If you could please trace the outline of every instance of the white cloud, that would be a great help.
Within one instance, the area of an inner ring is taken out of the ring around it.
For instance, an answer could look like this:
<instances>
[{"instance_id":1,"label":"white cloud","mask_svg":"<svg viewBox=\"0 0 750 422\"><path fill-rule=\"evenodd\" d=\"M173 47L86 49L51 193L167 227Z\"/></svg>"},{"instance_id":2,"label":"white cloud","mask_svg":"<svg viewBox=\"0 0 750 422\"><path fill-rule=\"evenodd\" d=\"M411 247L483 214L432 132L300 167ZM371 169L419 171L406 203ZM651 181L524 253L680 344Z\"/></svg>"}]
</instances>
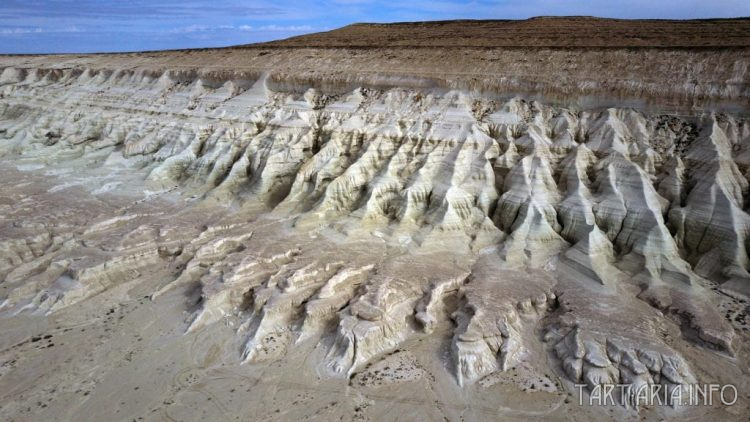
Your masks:
<instances>
[{"instance_id":1,"label":"white cloud","mask_svg":"<svg viewBox=\"0 0 750 422\"><path fill-rule=\"evenodd\" d=\"M4 35L12 35L23 34L36 33L40 33L45 32L41 29L43 28L36 27L38 28L6 28L1 30L0 33Z\"/></svg>"},{"instance_id":2,"label":"white cloud","mask_svg":"<svg viewBox=\"0 0 750 422\"><path fill-rule=\"evenodd\" d=\"M242 26L249 28L242 30L263 31L282 31L287 32L306 31L310 31L316 29L311 26L307 25L302 25L296 26L292 25L288 26L270 25L266 25L255 28L245 25Z\"/></svg>"},{"instance_id":3,"label":"white cloud","mask_svg":"<svg viewBox=\"0 0 750 422\"><path fill-rule=\"evenodd\" d=\"M287 26L279 25L265 25L261 26L241 25L237 26L233 25L218 25L214 26L202 25L191 25L185 27L175 28L168 30L169 33L193 33L208 32L231 31L256 32L302 32L315 30L315 28L309 25L291 25Z\"/></svg>"},{"instance_id":4,"label":"white cloud","mask_svg":"<svg viewBox=\"0 0 750 422\"><path fill-rule=\"evenodd\" d=\"M205 32L225 30L233 30L237 27L230 25L219 25L215 26L201 25L191 25L186 27L174 28L169 30L166 32L173 33L186 33Z\"/></svg>"},{"instance_id":5,"label":"white cloud","mask_svg":"<svg viewBox=\"0 0 750 422\"><path fill-rule=\"evenodd\" d=\"M0 34L5 35L17 35L30 34L53 33L67 33L84 32L83 30L73 25L74 26L70 26L62 28L54 28L44 29L40 27L36 27L30 28L29 27L23 28L20 27L0 29Z\"/></svg>"}]
</instances>

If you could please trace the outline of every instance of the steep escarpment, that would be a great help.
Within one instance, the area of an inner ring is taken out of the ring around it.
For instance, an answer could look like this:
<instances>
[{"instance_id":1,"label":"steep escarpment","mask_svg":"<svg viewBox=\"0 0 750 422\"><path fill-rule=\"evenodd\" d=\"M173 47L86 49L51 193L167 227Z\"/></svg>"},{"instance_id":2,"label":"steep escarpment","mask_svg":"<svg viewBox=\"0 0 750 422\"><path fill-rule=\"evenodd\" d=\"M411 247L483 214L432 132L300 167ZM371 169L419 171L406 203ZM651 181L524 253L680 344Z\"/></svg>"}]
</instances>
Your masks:
<instances>
[{"instance_id":1,"label":"steep escarpment","mask_svg":"<svg viewBox=\"0 0 750 422\"><path fill-rule=\"evenodd\" d=\"M208 84L252 79L265 72L269 75L267 85L277 91L302 93L312 86L325 94L342 94L363 87L378 89L401 88L479 91L486 97L505 101L518 95L552 105L583 108L634 107L644 111L693 115L704 111L721 111L746 115L749 104L748 66L750 62L750 18L685 21L636 21L587 18L538 18L524 21L459 21L393 24L357 24L336 30L267 43L216 49L94 55L4 56L0 68L8 70L5 81L39 78L56 79L71 72L80 73L88 69L105 77L144 74L157 78L166 71L186 81L200 76Z\"/></svg>"},{"instance_id":2,"label":"steep escarpment","mask_svg":"<svg viewBox=\"0 0 750 422\"><path fill-rule=\"evenodd\" d=\"M649 92L648 107L582 107L575 98L590 87L597 95L605 92L579 77L576 87L559 83L568 106L512 94L516 82L494 81L472 91L464 75L452 82L428 80L412 69L399 76L361 79L343 65L343 76L295 73L287 59L308 50L264 54L255 67L231 70L175 66L193 53L158 53L126 68L127 55L75 58L7 58L0 79L0 161L28 173L30 181L7 187L0 246L1 308L4 313L57 315L128 285L141 285L155 305L177 290L186 291L184 335L230 330L240 346L230 352L247 365L299 362L295 351L310 347L324 349L303 360L322 378L362 380L371 369L434 340L434 354L458 386L491 385L504 373L529 369L555 373L571 392L573 383L659 385L671 392L697 382L724 380L745 360L746 326L739 316L750 285L749 241L750 123L746 116L746 50L734 56L734 79L713 83L723 70L698 66L688 88L681 72L660 92L641 74L618 85L628 96ZM729 52L667 51L668 72L691 67L673 58L680 55L703 64ZM606 53L613 60L621 55L660 54L657 50ZM674 114L655 109L677 105L690 113ZM259 65L268 55L279 59L271 70ZM621 405L638 408L637 397L627 396ZM733 103L735 112L713 107L716 102ZM568 53L557 51L549 54L552 61ZM716 356L709 370L704 356ZM57 185L43 190L41 179Z\"/></svg>"}]
</instances>

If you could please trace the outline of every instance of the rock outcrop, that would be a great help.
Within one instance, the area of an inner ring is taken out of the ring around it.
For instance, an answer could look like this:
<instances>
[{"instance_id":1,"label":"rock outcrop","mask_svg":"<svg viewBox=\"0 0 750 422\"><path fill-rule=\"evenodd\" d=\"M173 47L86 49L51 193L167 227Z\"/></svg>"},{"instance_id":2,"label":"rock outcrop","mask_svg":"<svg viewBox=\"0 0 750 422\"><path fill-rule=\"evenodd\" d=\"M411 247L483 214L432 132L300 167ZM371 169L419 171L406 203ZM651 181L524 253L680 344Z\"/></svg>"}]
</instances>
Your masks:
<instances>
[{"instance_id":1,"label":"rock outcrop","mask_svg":"<svg viewBox=\"0 0 750 422\"><path fill-rule=\"evenodd\" d=\"M76 195L108 195L124 182L94 183L91 174L126 174L148 195L179 191L184 200L168 212L136 203L85 222L85 229L18 222L3 229L0 250L3 310L53 313L129 282L148 280L152 272L170 270L153 288L153 301L175 288L193 288L199 296L185 331L205 330L224 320L242 339L242 359L249 363L281 359L292 345L326 337L327 352L320 362L330 376L352 376L381 357L422 337L442 336L449 340L451 368L461 386L514 367L540 351L540 339L566 379L593 387L601 383L658 384L677 389L698 379L677 347L661 340L661 330L684 330L683 343L694 342L730 357L736 352L737 333L718 312L719 288L740 296L750 291L748 190L750 170L750 123L742 115L704 113L685 118L624 108L578 109L439 86L288 89L265 73L226 74L179 70L158 71L81 68L30 68L6 66L0 75L0 155L4 161L52 169L78 188ZM185 216L192 212L214 220L197 226ZM30 204L16 204L19 215L29 211ZM70 170L80 169L83 181L77 182Z\"/></svg>"}]
</instances>

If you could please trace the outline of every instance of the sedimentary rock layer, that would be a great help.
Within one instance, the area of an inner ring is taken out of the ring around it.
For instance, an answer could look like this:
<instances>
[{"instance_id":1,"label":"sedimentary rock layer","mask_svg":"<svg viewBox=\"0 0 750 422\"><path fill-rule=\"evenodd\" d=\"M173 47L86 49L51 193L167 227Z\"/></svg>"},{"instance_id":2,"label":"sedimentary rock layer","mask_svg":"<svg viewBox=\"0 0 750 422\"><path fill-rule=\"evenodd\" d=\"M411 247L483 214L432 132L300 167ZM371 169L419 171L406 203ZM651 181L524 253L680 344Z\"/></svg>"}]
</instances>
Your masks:
<instances>
[{"instance_id":1,"label":"sedimentary rock layer","mask_svg":"<svg viewBox=\"0 0 750 422\"><path fill-rule=\"evenodd\" d=\"M541 18L524 21L464 21L390 25L358 24L332 31L273 42L220 49L93 55L4 56L0 68L16 68L13 78L25 78L27 72L51 73L51 79L69 71L80 72L87 70L133 74L143 72L156 77L165 71L170 71L187 80L201 76L220 85L230 80L252 79L267 72L269 85L277 90L302 93L311 86L326 93L342 94L360 87L382 88L437 88L476 91L505 101L517 95L555 105L584 108L631 107L658 113L696 114L705 111L722 111L745 115L749 107L750 20L745 18L689 21L626 21L590 18Z\"/></svg>"},{"instance_id":2,"label":"sedimentary rock layer","mask_svg":"<svg viewBox=\"0 0 750 422\"><path fill-rule=\"evenodd\" d=\"M565 380L595 386L602 383L658 384L672 390L703 379L683 352L692 346L716 351L728 372L744 341L743 327L719 312L750 291L748 190L750 174L750 124L743 113L707 112L713 100L746 102L745 51L735 60L736 81L718 87L700 76L690 88L668 84L665 105L674 94L702 110L689 115L663 114L652 109L564 107L505 93L451 89L450 84L422 85L423 79L403 87L362 84L355 78L339 84L306 83L304 73L286 80L280 70L145 69L150 59L143 57L134 67L68 67L86 61L110 65L123 62L128 56L65 58L52 67L53 58L7 58L0 79L0 156L33 174L59 177L67 183L40 193L37 200L105 197L119 190L146 192L146 197L118 210L104 207L94 220L76 223L75 215L52 221L39 220L32 204L9 202L2 206L19 221L5 221L0 246L0 272L4 313L55 313L133 280L148 284L154 302L173 290L194 288L199 300L189 309L188 334L226 324L241 338L240 358L248 364L281 360L292 347L318 341L328 350L315 364L323 377L354 377L384 357L425 338L441 337L448 344L445 368L464 386L547 357L552 370ZM143 203L149 196L172 193L182 199L163 210ZM709 63L726 52L666 52ZM628 95L652 89L631 80ZM608 57L646 52L613 52ZM630 396L622 405L637 405Z\"/></svg>"}]
</instances>

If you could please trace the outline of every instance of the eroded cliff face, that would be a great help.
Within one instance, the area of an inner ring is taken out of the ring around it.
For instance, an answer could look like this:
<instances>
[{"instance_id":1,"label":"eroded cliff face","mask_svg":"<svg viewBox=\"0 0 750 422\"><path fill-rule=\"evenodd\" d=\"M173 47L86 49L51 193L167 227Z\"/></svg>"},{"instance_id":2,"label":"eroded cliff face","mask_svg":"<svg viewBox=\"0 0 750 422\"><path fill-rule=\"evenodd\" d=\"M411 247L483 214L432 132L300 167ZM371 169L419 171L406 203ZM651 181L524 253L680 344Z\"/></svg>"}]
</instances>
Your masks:
<instances>
[{"instance_id":1,"label":"eroded cliff face","mask_svg":"<svg viewBox=\"0 0 750 422\"><path fill-rule=\"evenodd\" d=\"M325 377L356 376L397 350L406 350L425 337L446 340L445 368L460 386L489 381L496 373L531 366L575 383L660 384L671 390L696 382L716 382L748 364L741 348L747 342L743 298L750 290L748 182L750 175L750 122L741 115L706 112L688 116L656 114L629 108L569 109L513 97L442 88L380 88L364 86L342 91L292 90L260 71L231 76L208 72L65 69L24 69L7 67L0 77L0 153L4 162L34 175L59 179L63 183L17 202L9 195L2 205L6 218L0 243L3 313L57 313L129 282L145 283L156 303L172 289L197 286L201 300L190 312L185 331L206 330L228 321L243 345L237 354L247 363L283 360L290 348L319 343L327 349L314 364ZM697 357L712 353L719 357L712 374ZM137 198L119 207L109 206L115 195ZM10 193L34 188L33 184L3 188ZM160 194L167 205L148 202ZM634 396L621 404L635 406Z\"/></svg>"}]
</instances>

